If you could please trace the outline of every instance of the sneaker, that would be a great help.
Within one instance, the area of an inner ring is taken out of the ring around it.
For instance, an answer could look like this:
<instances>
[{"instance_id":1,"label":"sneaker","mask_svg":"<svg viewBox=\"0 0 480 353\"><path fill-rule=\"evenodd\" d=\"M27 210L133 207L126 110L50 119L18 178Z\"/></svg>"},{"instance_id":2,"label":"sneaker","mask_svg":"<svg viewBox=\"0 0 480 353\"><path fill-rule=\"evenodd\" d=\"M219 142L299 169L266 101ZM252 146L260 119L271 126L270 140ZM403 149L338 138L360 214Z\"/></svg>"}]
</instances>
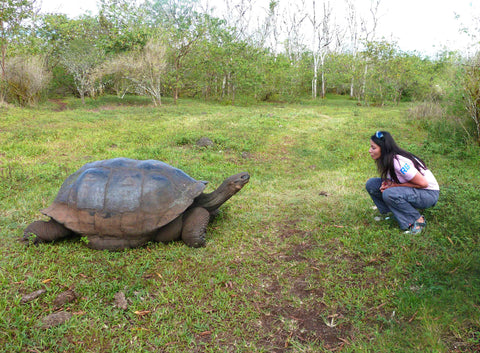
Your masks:
<instances>
[{"instance_id":1,"label":"sneaker","mask_svg":"<svg viewBox=\"0 0 480 353\"><path fill-rule=\"evenodd\" d=\"M385 215L382 215L374 217L374 220L378 222L381 221L388 220L392 217Z\"/></svg>"},{"instance_id":2,"label":"sneaker","mask_svg":"<svg viewBox=\"0 0 480 353\"><path fill-rule=\"evenodd\" d=\"M407 231L404 232L407 234L413 234L415 235L420 233L424 230L426 226L426 222L425 217L422 216L424 220L425 221L421 222L416 221L412 224L409 227Z\"/></svg>"}]
</instances>

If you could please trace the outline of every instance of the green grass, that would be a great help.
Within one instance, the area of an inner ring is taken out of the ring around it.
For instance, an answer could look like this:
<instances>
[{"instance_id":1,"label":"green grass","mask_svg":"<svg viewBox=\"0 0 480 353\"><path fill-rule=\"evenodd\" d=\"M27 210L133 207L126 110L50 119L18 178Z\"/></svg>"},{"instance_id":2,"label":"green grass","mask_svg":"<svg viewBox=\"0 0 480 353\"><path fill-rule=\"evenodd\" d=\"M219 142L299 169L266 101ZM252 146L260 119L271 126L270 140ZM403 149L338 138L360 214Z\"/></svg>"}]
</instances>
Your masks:
<instances>
[{"instance_id":1,"label":"green grass","mask_svg":"<svg viewBox=\"0 0 480 353\"><path fill-rule=\"evenodd\" d=\"M181 99L176 106L167 99L162 107L153 109L145 99L133 97L120 101L114 97L104 97L82 106L77 99L65 99L66 110L59 111L52 101L36 109L0 108L0 235L0 349L5 352L330 352L471 352L480 350L480 255L478 235L480 227L479 147L464 144L462 135L446 122L429 122L407 118L407 106L377 108L356 106L355 102L339 98L295 104L265 104L231 107ZM207 191L212 190L227 176L244 170L252 174L250 183L222 207L222 213L209 225L206 248L192 249L179 242L168 244L151 243L144 247L117 252L91 250L78 238L29 247L17 241L29 223L42 217L38 211L51 203L64 179L86 162L122 156L140 159L159 159L184 170L192 177L210 182ZM437 207L424 211L428 221L427 233L415 237L401 233L394 221L374 222L375 213L363 185L377 171L367 152L369 136L378 129L391 130L400 145L423 157L437 176L443 190ZM71 320L49 329L41 329L42 318L61 309L74 314ZM54 298L70 287L80 296L74 301L55 308ZM33 301L21 303L22 296L43 288L47 292ZM128 305L127 311L115 306L115 293L124 292ZM196 147L196 141L204 135L216 143L208 148Z\"/></svg>"}]
</instances>

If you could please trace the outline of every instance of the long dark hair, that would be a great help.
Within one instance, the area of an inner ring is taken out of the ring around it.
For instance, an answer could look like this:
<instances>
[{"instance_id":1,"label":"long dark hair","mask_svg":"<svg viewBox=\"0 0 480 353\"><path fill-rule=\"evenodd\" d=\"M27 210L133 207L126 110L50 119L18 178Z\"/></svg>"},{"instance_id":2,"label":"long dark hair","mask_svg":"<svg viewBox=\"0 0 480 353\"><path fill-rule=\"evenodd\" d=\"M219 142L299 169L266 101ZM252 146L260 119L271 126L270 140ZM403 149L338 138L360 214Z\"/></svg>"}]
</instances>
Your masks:
<instances>
[{"instance_id":1,"label":"long dark hair","mask_svg":"<svg viewBox=\"0 0 480 353\"><path fill-rule=\"evenodd\" d=\"M411 160L418 171L425 170L427 169L426 165L423 160L411 153L401 148L397 145L389 132L385 131L377 131L370 139L381 148L381 156L376 161L377 167L382 179L387 179L388 175L396 183L400 183L394 169L394 159L396 155L400 155Z\"/></svg>"}]
</instances>

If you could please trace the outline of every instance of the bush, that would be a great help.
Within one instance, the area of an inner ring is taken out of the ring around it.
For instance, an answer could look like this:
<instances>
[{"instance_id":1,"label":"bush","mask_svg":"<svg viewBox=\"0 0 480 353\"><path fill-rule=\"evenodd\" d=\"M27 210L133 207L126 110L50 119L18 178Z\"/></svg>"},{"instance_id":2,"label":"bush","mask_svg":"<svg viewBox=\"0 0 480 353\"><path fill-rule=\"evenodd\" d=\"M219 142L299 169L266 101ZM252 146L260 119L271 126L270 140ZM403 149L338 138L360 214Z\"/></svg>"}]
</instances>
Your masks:
<instances>
[{"instance_id":1,"label":"bush","mask_svg":"<svg viewBox=\"0 0 480 353\"><path fill-rule=\"evenodd\" d=\"M465 64L465 75L463 85L464 89L463 100L464 98L465 107L474 124L473 136L474 135L478 144L480 144L480 52L479 52Z\"/></svg>"},{"instance_id":2,"label":"bush","mask_svg":"<svg viewBox=\"0 0 480 353\"><path fill-rule=\"evenodd\" d=\"M149 96L155 106L161 105L162 92L162 83L166 71L165 46L161 40L155 39L150 39L143 49L131 52L120 54L108 61L104 63L102 68L98 72L98 76L109 76L115 90L119 96L123 96L128 91L141 95Z\"/></svg>"},{"instance_id":3,"label":"bush","mask_svg":"<svg viewBox=\"0 0 480 353\"><path fill-rule=\"evenodd\" d=\"M469 139L466 135L466 127L462 117L449 114L446 107L437 102L432 102L426 101L412 106L408 111L408 118L414 120L420 121L421 125L429 133L429 139L433 139L443 145L442 150L448 149L447 147L448 143L455 144L464 144Z\"/></svg>"},{"instance_id":4,"label":"bush","mask_svg":"<svg viewBox=\"0 0 480 353\"><path fill-rule=\"evenodd\" d=\"M39 100L42 93L48 85L51 77L50 73L46 70L46 64L44 58L39 56L17 56L7 60L5 74L5 82L8 101L16 102L23 106L36 104Z\"/></svg>"},{"instance_id":5,"label":"bush","mask_svg":"<svg viewBox=\"0 0 480 353\"><path fill-rule=\"evenodd\" d=\"M408 112L409 118L421 120L428 118L438 119L442 119L446 114L445 110L439 103L433 102L427 102L427 101L420 104L414 106L410 108Z\"/></svg>"},{"instance_id":6,"label":"bush","mask_svg":"<svg viewBox=\"0 0 480 353\"><path fill-rule=\"evenodd\" d=\"M94 98L98 93L102 91L102 83L99 84L100 80L99 68L105 60L105 54L104 50L98 47L91 41L87 39L74 39L62 52L60 62L67 72L73 76L75 87L84 105L85 101L85 96L89 95Z\"/></svg>"}]
</instances>

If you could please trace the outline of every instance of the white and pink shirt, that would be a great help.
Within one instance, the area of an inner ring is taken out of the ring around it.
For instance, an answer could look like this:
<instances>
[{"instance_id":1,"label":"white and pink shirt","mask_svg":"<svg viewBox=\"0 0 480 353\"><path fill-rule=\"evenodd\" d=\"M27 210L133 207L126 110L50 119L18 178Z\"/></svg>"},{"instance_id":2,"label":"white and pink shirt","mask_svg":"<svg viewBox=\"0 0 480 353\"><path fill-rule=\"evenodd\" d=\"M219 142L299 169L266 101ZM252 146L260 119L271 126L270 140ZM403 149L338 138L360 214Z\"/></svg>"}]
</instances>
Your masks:
<instances>
[{"instance_id":1,"label":"white and pink shirt","mask_svg":"<svg viewBox=\"0 0 480 353\"><path fill-rule=\"evenodd\" d=\"M416 173L420 171L416 169L412 161L405 157L400 155L396 155L394 159L394 166L397 177L400 183L405 183L411 180L416 174ZM423 169L419 172L428 180L428 186L424 189L431 190L439 190L439 185L437 181L432 172L428 169Z\"/></svg>"}]
</instances>

